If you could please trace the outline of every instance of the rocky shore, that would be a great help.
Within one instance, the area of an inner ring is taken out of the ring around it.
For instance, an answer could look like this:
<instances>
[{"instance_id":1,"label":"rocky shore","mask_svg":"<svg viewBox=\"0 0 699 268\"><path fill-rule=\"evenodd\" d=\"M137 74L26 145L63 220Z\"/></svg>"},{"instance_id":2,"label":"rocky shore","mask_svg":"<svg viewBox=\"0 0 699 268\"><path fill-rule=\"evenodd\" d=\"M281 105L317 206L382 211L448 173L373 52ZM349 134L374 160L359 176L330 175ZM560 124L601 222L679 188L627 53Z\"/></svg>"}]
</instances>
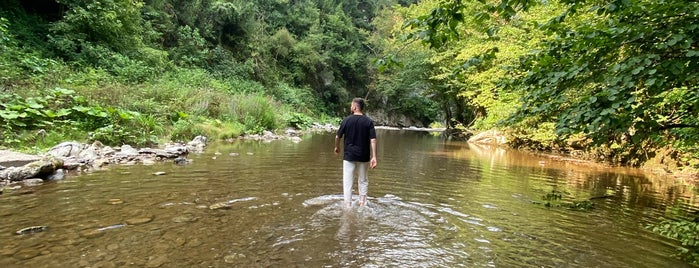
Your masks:
<instances>
[{"instance_id":1,"label":"rocky shore","mask_svg":"<svg viewBox=\"0 0 699 268\"><path fill-rule=\"evenodd\" d=\"M60 143L41 155L28 155L10 151L0 150L0 194L6 190L18 189L24 186L34 186L49 181L63 180L67 174L78 174L92 170L105 168L106 166L115 165L153 164L157 162L171 161L177 164L185 164L190 163L186 156L191 153L197 154L203 152L207 144L207 138L203 136L197 136L192 141L185 143L180 142L163 144L162 148L143 148L137 149L129 145L114 147L107 146L98 141L88 144L71 141ZM267 142L278 140L290 140L294 142L302 142L301 136L309 132L329 132L334 131L338 128L330 124L323 125L316 123L307 130L286 129L281 135L266 131L260 134L242 136L237 139L244 140Z\"/></svg>"}]
</instances>

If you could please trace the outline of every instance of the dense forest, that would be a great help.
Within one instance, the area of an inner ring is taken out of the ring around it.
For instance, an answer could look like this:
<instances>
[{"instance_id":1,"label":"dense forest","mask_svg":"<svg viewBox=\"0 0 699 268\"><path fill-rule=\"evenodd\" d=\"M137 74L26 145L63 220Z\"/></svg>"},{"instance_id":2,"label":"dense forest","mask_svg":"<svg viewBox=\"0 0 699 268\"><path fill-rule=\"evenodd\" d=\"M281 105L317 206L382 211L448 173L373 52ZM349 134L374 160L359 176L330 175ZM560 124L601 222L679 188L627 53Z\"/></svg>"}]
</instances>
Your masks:
<instances>
[{"instance_id":1,"label":"dense forest","mask_svg":"<svg viewBox=\"0 0 699 268\"><path fill-rule=\"evenodd\" d=\"M140 1L122 0L88 1L81 0L37 1L2 0L0 14L0 121L3 146L39 150L64 139L97 140L107 143L157 144L165 140L183 140L199 134L221 139L287 127L306 128L313 122L335 123L346 112L350 98L358 96L369 99L371 115L381 124L404 126L442 125L453 131L476 132L496 128L507 132L511 146L581 155L612 163L639 166L650 163L674 170L698 167L699 51L699 4L693 1L562 0L558 1L520 0L482 1L435 0L416 1L308 0L207 0L189 1L167 0Z\"/></svg>"}]
</instances>

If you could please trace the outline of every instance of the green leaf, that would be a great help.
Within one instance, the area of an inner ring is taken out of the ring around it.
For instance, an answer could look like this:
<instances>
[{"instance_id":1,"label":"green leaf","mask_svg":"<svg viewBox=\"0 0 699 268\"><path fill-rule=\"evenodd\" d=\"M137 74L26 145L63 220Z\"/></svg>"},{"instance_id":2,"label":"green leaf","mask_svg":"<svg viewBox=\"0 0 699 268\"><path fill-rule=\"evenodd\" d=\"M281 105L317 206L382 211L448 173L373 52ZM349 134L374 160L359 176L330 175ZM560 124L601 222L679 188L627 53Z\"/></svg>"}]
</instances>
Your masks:
<instances>
[{"instance_id":1,"label":"green leaf","mask_svg":"<svg viewBox=\"0 0 699 268\"><path fill-rule=\"evenodd\" d=\"M0 117L6 120L12 120L16 119L20 117L20 113L16 111L0 110Z\"/></svg>"},{"instance_id":2,"label":"green leaf","mask_svg":"<svg viewBox=\"0 0 699 268\"><path fill-rule=\"evenodd\" d=\"M26 103L27 107L35 109L41 109L45 107L43 105L36 102L36 100L32 99L27 99Z\"/></svg>"},{"instance_id":3,"label":"green leaf","mask_svg":"<svg viewBox=\"0 0 699 268\"><path fill-rule=\"evenodd\" d=\"M668 40L667 44L670 46L673 46L683 40L684 40L685 36L682 34L675 34Z\"/></svg>"}]
</instances>

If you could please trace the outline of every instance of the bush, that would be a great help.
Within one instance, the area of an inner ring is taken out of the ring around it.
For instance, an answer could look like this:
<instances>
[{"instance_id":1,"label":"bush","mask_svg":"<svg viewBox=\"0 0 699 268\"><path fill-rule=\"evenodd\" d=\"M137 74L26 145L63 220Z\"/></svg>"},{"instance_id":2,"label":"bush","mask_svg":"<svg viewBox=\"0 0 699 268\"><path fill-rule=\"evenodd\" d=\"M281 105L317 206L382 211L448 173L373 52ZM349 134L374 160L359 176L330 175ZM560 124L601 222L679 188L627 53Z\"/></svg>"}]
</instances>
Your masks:
<instances>
[{"instance_id":1,"label":"bush","mask_svg":"<svg viewBox=\"0 0 699 268\"><path fill-rule=\"evenodd\" d=\"M313 122L312 118L304 114L300 113L293 112L289 114L288 114L286 119L287 125L293 127L297 129L305 129L311 126Z\"/></svg>"},{"instance_id":2,"label":"bush","mask_svg":"<svg viewBox=\"0 0 699 268\"><path fill-rule=\"evenodd\" d=\"M172 141L188 141L199 135L202 135L215 140L235 138L239 136L245 132L245 126L238 122L234 122L217 120L209 120L199 117L192 119L192 117L188 117L186 118L181 118L173 124L172 130L170 136Z\"/></svg>"},{"instance_id":3,"label":"bush","mask_svg":"<svg viewBox=\"0 0 699 268\"><path fill-rule=\"evenodd\" d=\"M259 133L265 130L273 130L282 125L283 120L281 117L285 108L280 104L270 98L260 94L256 94L252 95L237 95L232 98L230 109L235 118L245 126L248 133Z\"/></svg>"},{"instance_id":4,"label":"bush","mask_svg":"<svg viewBox=\"0 0 699 268\"><path fill-rule=\"evenodd\" d=\"M678 256L694 265L699 265L699 218L695 212L693 213L688 212L681 208L683 206L678 203L668 211L670 218L664 220L656 224L653 224L646 226L654 232L669 238L676 240L681 244L678 247Z\"/></svg>"},{"instance_id":5,"label":"bush","mask_svg":"<svg viewBox=\"0 0 699 268\"><path fill-rule=\"evenodd\" d=\"M182 119L173 123L172 128L170 135L170 139L173 141L187 141L199 135L204 135L205 133L204 129L199 125L192 119Z\"/></svg>"}]
</instances>

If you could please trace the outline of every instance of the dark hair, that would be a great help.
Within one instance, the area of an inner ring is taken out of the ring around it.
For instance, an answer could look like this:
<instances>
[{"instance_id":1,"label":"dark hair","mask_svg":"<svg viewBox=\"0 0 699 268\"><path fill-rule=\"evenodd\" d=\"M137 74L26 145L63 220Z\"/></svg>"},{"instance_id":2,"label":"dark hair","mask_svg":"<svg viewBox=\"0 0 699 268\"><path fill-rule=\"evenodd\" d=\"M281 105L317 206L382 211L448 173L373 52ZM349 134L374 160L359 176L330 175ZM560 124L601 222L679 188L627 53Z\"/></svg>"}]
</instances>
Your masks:
<instances>
[{"instance_id":1,"label":"dark hair","mask_svg":"<svg viewBox=\"0 0 699 268\"><path fill-rule=\"evenodd\" d=\"M360 98L354 98L352 102L356 104L357 108L361 111L363 111L365 106L365 102L364 99Z\"/></svg>"}]
</instances>

